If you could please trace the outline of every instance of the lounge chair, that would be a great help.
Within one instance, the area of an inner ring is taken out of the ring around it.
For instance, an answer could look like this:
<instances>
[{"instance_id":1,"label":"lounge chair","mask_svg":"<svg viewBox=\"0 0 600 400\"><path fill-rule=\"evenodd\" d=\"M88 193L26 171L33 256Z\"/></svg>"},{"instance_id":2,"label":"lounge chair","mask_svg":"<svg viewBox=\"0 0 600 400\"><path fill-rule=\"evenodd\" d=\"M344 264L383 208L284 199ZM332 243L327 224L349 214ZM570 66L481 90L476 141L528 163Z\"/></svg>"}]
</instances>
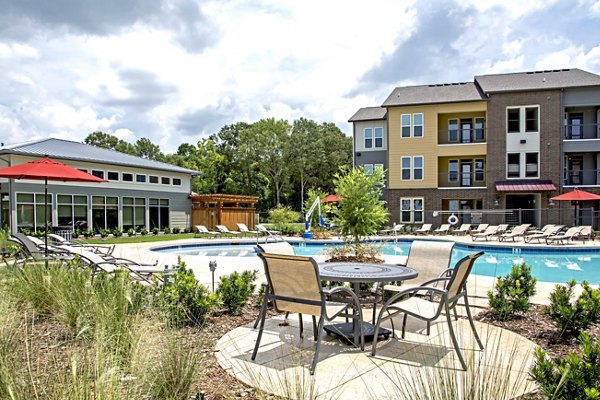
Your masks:
<instances>
[{"instance_id":1,"label":"lounge chair","mask_svg":"<svg viewBox=\"0 0 600 400\"><path fill-rule=\"evenodd\" d=\"M509 229L509 225L507 224L502 224L498 225L498 228L495 234L495 235L499 237L502 234L507 233L508 229Z\"/></svg>"},{"instance_id":2,"label":"lounge chair","mask_svg":"<svg viewBox=\"0 0 600 400\"><path fill-rule=\"evenodd\" d=\"M20 254L23 256L16 260L16 264L22 264L28 261L40 262L55 261L66 261L74 258L65 252L54 251L49 247L48 249L44 248L44 242L37 238L29 237L21 233L14 233L9 239L20 246Z\"/></svg>"},{"instance_id":3,"label":"lounge chair","mask_svg":"<svg viewBox=\"0 0 600 400\"><path fill-rule=\"evenodd\" d=\"M525 234L531 225L532 224L522 224L515 227L509 232L501 234L498 236L498 240L501 241L511 239L515 241L519 238L523 238Z\"/></svg>"},{"instance_id":4,"label":"lounge chair","mask_svg":"<svg viewBox=\"0 0 600 400\"><path fill-rule=\"evenodd\" d=\"M322 288L318 265L314 259L307 257L262 253L258 255L263 261L265 271L269 284L269 291L264 294L260 314L260 325L255 346L251 358L255 360L258 352L267 317L267 305L269 301L273 302L275 309L281 312L299 313L300 337L303 338L303 329L302 314L311 315L313 320L314 338L316 342L315 352L309 370L311 375L315 373L323 332L324 323L339 317L352 318L359 326L359 343L362 351L364 348L364 336L362 328L362 313L359 299L351 289L346 287L338 287L328 290ZM351 298L348 303L326 301L328 297L337 292L343 292ZM318 324L315 317L319 317Z\"/></svg>"},{"instance_id":5,"label":"lounge chair","mask_svg":"<svg viewBox=\"0 0 600 400\"><path fill-rule=\"evenodd\" d=\"M591 240L593 231L592 226L588 225L584 226L582 226L582 228L578 237L576 238L578 239L582 239L585 243L585 240Z\"/></svg>"},{"instance_id":6,"label":"lounge chair","mask_svg":"<svg viewBox=\"0 0 600 400\"><path fill-rule=\"evenodd\" d=\"M539 231L534 231L529 233L528 235L524 236L524 240L527 244L534 240L538 240L536 241L541 244L541 240L545 240L548 238L558 234L564 227L564 225L546 225Z\"/></svg>"},{"instance_id":7,"label":"lounge chair","mask_svg":"<svg viewBox=\"0 0 600 400\"><path fill-rule=\"evenodd\" d=\"M403 224L394 224L392 228L393 229L389 229L381 230L377 233L384 235L393 235L395 236L399 234L403 229L405 225Z\"/></svg>"},{"instance_id":8,"label":"lounge chair","mask_svg":"<svg viewBox=\"0 0 600 400\"><path fill-rule=\"evenodd\" d=\"M91 251L104 255L112 255L116 245L93 245L88 243L77 241L70 241L59 235L48 233L48 237L51 241L53 245L67 245L75 247L83 247Z\"/></svg>"},{"instance_id":9,"label":"lounge chair","mask_svg":"<svg viewBox=\"0 0 600 400\"><path fill-rule=\"evenodd\" d=\"M460 224L462 225L458 228L452 231L452 234L457 235L465 235L470 232L471 224Z\"/></svg>"},{"instance_id":10,"label":"lounge chair","mask_svg":"<svg viewBox=\"0 0 600 400\"><path fill-rule=\"evenodd\" d=\"M434 230L433 231L434 234L439 235L444 235L448 234L451 227L451 225L449 224L442 224L442 225Z\"/></svg>"},{"instance_id":11,"label":"lounge chair","mask_svg":"<svg viewBox=\"0 0 600 400\"><path fill-rule=\"evenodd\" d=\"M492 237L497 234L499 227L498 225L489 225L485 230L484 232L478 233L471 233L471 238L474 242L478 239L483 238L487 241Z\"/></svg>"},{"instance_id":12,"label":"lounge chair","mask_svg":"<svg viewBox=\"0 0 600 400\"><path fill-rule=\"evenodd\" d=\"M483 224L483 223L476 226L478 227L470 231L471 234L477 233L481 233L485 232L485 231L489 226L489 224Z\"/></svg>"},{"instance_id":13,"label":"lounge chair","mask_svg":"<svg viewBox=\"0 0 600 400\"><path fill-rule=\"evenodd\" d=\"M220 232L210 231L203 225L195 225L195 229L197 234L205 234L215 236L215 237L221 235L221 233Z\"/></svg>"},{"instance_id":14,"label":"lounge chair","mask_svg":"<svg viewBox=\"0 0 600 400\"><path fill-rule=\"evenodd\" d=\"M257 235L257 236L261 234L258 230L250 230L245 224L241 223L237 223L238 228L239 232L243 235L248 234L252 234Z\"/></svg>"},{"instance_id":15,"label":"lounge chair","mask_svg":"<svg viewBox=\"0 0 600 400\"><path fill-rule=\"evenodd\" d=\"M454 310L460 299L463 299L469 322L474 335L480 349L485 349L475 328L470 309L466 289L466 282L476 259L485 253L477 251L463 258L457 262L449 277L436 278L424 283L420 286L406 289L396 294L387 301L380 310L375 328L372 346L372 355L376 356L378 335L382 323L387 320L391 320L393 332L393 317L403 314L402 329L402 338L405 337L406 322L409 315L427 322L427 335L430 335L430 323L438 319L444 312L453 345L463 369L467 371L467 366L461 352L453 326L450 310ZM430 296L422 297L415 296L420 293L430 293ZM441 287L433 287L433 283L442 283Z\"/></svg>"},{"instance_id":16,"label":"lounge chair","mask_svg":"<svg viewBox=\"0 0 600 400\"><path fill-rule=\"evenodd\" d=\"M581 226L574 227L570 227L566 232L552 236L546 238L546 244L567 244L571 241L581 236L581 231L583 227ZM585 243L585 238L582 242Z\"/></svg>"},{"instance_id":17,"label":"lounge chair","mask_svg":"<svg viewBox=\"0 0 600 400\"><path fill-rule=\"evenodd\" d=\"M224 225L215 225L216 228L220 234L225 234L236 235L240 235L241 233L242 232L235 231L231 231Z\"/></svg>"},{"instance_id":18,"label":"lounge chair","mask_svg":"<svg viewBox=\"0 0 600 400\"><path fill-rule=\"evenodd\" d=\"M423 234L423 235L431 233L432 228L432 224L423 224L421 227L414 231L412 233L418 235Z\"/></svg>"},{"instance_id":19,"label":"lounge chair","mask_svg":"<svg viewBox=\"0 0 600 400\"><path fill-rule=\"evenodd\" d=\"M256 230L265 235L281 235L281 233L280 231L272 230L267 229L264 225L260 224L256 224L255 227Z\"/></svg>"}]
</instances>

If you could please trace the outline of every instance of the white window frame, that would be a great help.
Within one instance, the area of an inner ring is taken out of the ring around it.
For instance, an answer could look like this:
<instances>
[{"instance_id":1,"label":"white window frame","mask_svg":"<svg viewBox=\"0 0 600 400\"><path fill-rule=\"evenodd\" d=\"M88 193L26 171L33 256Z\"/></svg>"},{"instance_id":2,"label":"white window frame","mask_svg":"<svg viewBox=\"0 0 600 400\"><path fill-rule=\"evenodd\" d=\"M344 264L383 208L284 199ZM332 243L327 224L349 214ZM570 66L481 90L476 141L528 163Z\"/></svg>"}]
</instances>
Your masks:
<instances>
[{"instance_id":1,"label":"white window frame","mask_svg":"<svg viewBox=\"0 0 600 400\"><path fill-rule=\"evenodd\" d=\"M523 156L524 158L524 163L525 167L524 170L525 178L539 178L540 163L539 162L539 152L525 152ZM535 175L528 175L529 171L531 165L534 165L533 163L527 163L527 156L531 154L535 154L537 157L537 162L535 163Z\"/></svg>"},{"instance_id":2,"label":"white window frame","mask_svg":"<svg viewBox=\"0 0 600 400\"><path fill-rule=\"evenodd\" d=\"M148 183L151 184L159 184L160 182L160 177L156 175L149 175L148 178ZM152 182L152 178L153 180L155 177L156 182Z\"/></svg>"},{"instance_id":3,"label":"white window frame","mask_svg":"<svg viewBox=\"0 0 600 400\"><path fill-rule=\"evenodd\" d=\"M424 180L424 157L420 155L418 156L413 156L412 158L411 179L413 180L417 180L421 181ZM420 159L421 161L421 167L419 168L415 167L416 163L415 161L417 160ZM421 173L421 178L415 178L416 174L415 172L420 169Z\"/></svg>"},{"instance_id":4,"label":"white window frame","mask_svg":"<svg viewBox=\"0 0 600 400\"><path fill-rule=\"evenodd\" d=\"M401 115L400 120L400 138L420 138L424 137L424 113L406 113ZM419 124L415 123L415 116L420 116L421 121ZM405 133L405 128L407 128L407 136ZM408 121L404 121L405 117L407 117ZM417 129L418 127L419 134L416 134Z\"/></svg>"},{"instance_id":5,"label":"white window frame","mask_svg":"<svg viewBox=\"0 0 600 400\"><path fill-rule=\"evenodd\" d=\"M484 182L485 180L485 159L479 158L478 158L474 160L474 181L477 182ZM478 168L478 163L481 163L481 168ZM482 177L479 180L478 177Z\"/></svg>"},{"instance_id":6,"label":"white window frame","mask_svg":"<svg viewBox=\"0 0 600 400\"><path fill-rule=\"evenodd\" d=\"M400 223L424 223L424 197L401 197L400 200ZM408 209L403 207L408 203ZM417 209L417 204L420 204L420 208ZM408 215L408 219L404 217ZM420 216L420 218L417 217Z\"/></svg>"},{"instance_id":7,"label":"white window frame","mask_svg":"<svg viewBox=\"0 0 600 400\"><path fill-rule=\"evenodd\" d=\"M381 127L375 127L373 130L373 148L383 148L383 128ZM378 141L380 141L379 145L378 146Z\"/></svg>"},{"instance_id":8,"label":"white window frame","mask_svg":"<svg viewBox=\"0 0 600 400\"><path fill-rule=\"evenodd\" d=\"M509 153L507 153L506 162L506 175L507 179L516 179L521 178L521 153L513 152ZM518 159L519 163L517 164L517 171L511 171L513 172L511 175L510 165L514 165L516 164L509 164L509 156L511 155L518 155Z\"/></svg>"},{"instance_id":9,"label":"white window frame","mask_svg":"<svg viewBox=\"0 0 600 400\"><path fill-rule=\"evenodd\" d=\"M451 143L458 143L459 141L459 119L457 118L449 118L448 121L448 142ZM453 132L455 137L454 136L454 141L451 136L451 132ZM453 127L455 128L451 129L451 125L455 126ZM452 121L454 121L453 125Z\"/></svg>"},{"instance_id":10,"label":"white window frame","mask_svg":"<svg viewBox=\"0 0 600 400\"><path fill-rule=\"evenodd\" d=\"M506 107L505 123L506 127L506 133L509 134L535 133L539 133L540 129L540 105L525 105L523 106L510 106ZM519 110L519 131L509 131L509 119L508 121L509 110ZM536 130L527 130L527 110L536 108L537 112Z\"/></svg>"},{"instance_id":11,"label":"white window frame","mask_svg":"<svg viewBox=\"0 0 600 400\"><path fill-rule=\"evenodd\" d=\"M144 184L148 183L148 178L146 174L135 174L135 182L137 183Z\"/></svg>"},{"instance_id":12,"label":"white window frame","mask_svg":"<svg viewBox=\"0 0 600 400\"><path fill-rule=\"evenodd\" d=\"M400 177L402 181L406 181L411 180L412 176L412 157L410 156L405 156L401 157L401 172ZM408 160L409 165L406 168L404 165L404 160ZM404 171L408 169L408 176L406 179L404 176Z\"/></svg>"},{"instance_id":13,"label":"white window frame","mask_svg":"<svg viewBox=\"0 0 600 400\"><path fill-rule=\"evenodd\" d=\"M366 176L367 175L372 175L374 170L374 165L372 164L363 164L363 168L364 168Z\"/></svg>"},{"instance_id":14,"label":"white window frame","mask_svg":"<svg viewBox=\"0 0 600 400\"><path fill-rule=\"evenodd\" d=\"M92 169L90 174L99 178L104 179L105 179L106 173L104 170Z\"/></svg>"},{"instance_id":15,"label":"white window frame","mask_svg":"<svg viewBox=\"0 0 600 400\"><path fill-rule=\"evenodd\" d=\"M172 185L175 186L181 186L182 184L182 179L180 178L172 178Z\"/></svg>"},{"instance_id":16,"label":"white window frame","mask_svg":"<svg viewBox=\"0 0 600 400\"><path fill-rule=\"evenodd\" d=\"M122 174L121 172L121 181L126 182L136 182L136 179L135 174L127 172L123 172ZM131 176L131 180L127 180L123 177L126 175Z\"/></svg>"},{"instance_id":17,"label":"white window frame","mask_svg":"<svg viewBox=\"0 0 600 400\"><path fill-rule=\"evenodd\" d=\"M373 148L374 144L374 135L373 128L365 128L364 131L364 147L365 149L369 149ZM370 145L366 142L370 139Z\"/></svg>"},{"instance_id":18,"label":"white window frame","mask_svg":"<svg viewBox=\"0 0 600 400\"><path fill-rule=\"evenodd\" d=\"M106 179L109 181L119 181L120 176L119 172L115 171L107 171L106 175ZM116 174L116 179L111 179L109 178L109 174Z\"/></svg>"},{"instance_id":19,"label":"white window frame","mask_svg":"<svg viewBox=\"0 0 600 400\"><path fill-rule=\"evenodd\" d=\"M420 138L424 136L424 114L422 113L415 113L413 114L412 123L413 123L412 130L412 136L416 138L416 136ZM416 116L420 116L421 121L419 125L415 122ZM416 131L418 130L415 128L419 128L420 134L417 135Z\"/></svg>"},{"instance_id":20,"label":"white window frame","mask_svg":"<svg viewBox=\"0 0 600 400\"><path fill-rule=\"evenodd\" d=\"M400 125L401 129L400 136L402 138L408 138L412 137L412 115L410 114L401 114L400 121ZM407 124L404 120L406 116L408 118L408 122ZM405 135L405 128L407 128L407 135Z\"/></svg>"},{"instance_id":21,"label":"white window frame","mask_svg":"<svg viewBox=\"0 0 600 400\"><path fill-rule=\"evenodd\" d=\"M451 183L458 183L459 181L459 160L457 159L452 159L448 160L448 182ZM457 168L453 169L452 170L451 166L454 164Z\"/></svg>"}]
</instances>

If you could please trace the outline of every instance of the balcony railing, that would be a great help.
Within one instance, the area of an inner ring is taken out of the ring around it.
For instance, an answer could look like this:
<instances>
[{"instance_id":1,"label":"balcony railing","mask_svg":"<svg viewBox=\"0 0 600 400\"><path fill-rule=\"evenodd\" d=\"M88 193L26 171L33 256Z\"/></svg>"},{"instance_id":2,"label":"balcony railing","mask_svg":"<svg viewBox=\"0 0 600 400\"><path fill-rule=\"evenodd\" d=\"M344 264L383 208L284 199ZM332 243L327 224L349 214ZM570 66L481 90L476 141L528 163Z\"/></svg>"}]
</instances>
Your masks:
<instances>
[{"instance_id":1,"label":"balcony railing","mask_svg":"<svg viewBox=\"0 0 600 400\"><path fill-rule=\"evenodd\" d=\"M575 186L582 185L593 186L595 185L600 186L600 170L594 169L586 169L582 170L566 170L565 172L564 185L569 186Z\"/></svg>"},{"instance_id":2,"label":"balcony railing","mask_svg":"<svg viewBox=\"0 0 600 400\"><path fill-rule=\"evenodd\" d=\"M563 126L563 135L564 139L569 140L600 139L600 124L595 123L593 124L567 124Z\"/></svg>"},{"instance_id":3,"label":"balcony railing","mask_svg":"<svg viewBox=\"0 0 600 400\"><path fill-rule=\"evenodd\" d=\"M464 173L455 172L439 173L439 187L447 188L458 187L486 187L485 176L484 171L476 171L478 172Z\"/></svg>"},{"instance_id":4,"label":"balcony railing","mask_svg":"<svg viewBox=\"0 0 600 400\"><path fill-rule=\"evenodd\" d=\"M439 144L457 144L480 143L485 143L486 133L486 128L479 128L465 129L458 128L452 129L440 130L438 134L439 140Z\"/></svg>"}]
</instances>

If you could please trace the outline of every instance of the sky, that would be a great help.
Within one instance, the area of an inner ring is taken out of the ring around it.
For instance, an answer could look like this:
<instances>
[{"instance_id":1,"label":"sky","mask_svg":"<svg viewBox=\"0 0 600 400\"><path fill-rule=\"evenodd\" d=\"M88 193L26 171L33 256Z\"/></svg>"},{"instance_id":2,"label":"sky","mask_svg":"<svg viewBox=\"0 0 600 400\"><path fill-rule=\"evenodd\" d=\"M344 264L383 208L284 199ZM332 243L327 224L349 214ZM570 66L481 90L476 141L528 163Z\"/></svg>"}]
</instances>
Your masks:
<instances>
[{"instance_id":1,"label":"sky","mask_svg":"<svg viewBox=\"0 0 600 400\"><path fill-rule=\"evenodd\" d=\"M379 106L396 86L472 81L474 75L577 67L600 75L600 0L413 0L207 0L0 0L0 141L6 145L50 137L81 141L93 131L103 131L132 143L145 136L159 146L164 153L175 152L180 143L194 144L228 124L255 121L265 118L295 120L302 117L321 122L332 122L350 136L352 127L347 121L360 107Z\"/></svg>"}]
</instances>

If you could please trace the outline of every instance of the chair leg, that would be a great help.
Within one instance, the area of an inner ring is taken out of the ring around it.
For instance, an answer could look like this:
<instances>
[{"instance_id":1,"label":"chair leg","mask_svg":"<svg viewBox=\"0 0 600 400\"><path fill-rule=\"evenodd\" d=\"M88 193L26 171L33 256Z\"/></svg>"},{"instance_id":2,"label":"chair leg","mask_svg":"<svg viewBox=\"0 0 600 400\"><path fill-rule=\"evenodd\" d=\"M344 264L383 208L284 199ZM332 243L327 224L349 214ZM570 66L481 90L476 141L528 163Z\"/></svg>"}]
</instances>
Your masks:
<instances>
[{"instance_id":1,"label":"chair leg","mask_svg":"<svg viewBox=\"0 0 600 400\"><path fill-rule=\"evenodd\" d=\"M255 360L258 350L262 336L266 318L267 302L268 301L266 297L267 296L263 297L263 304L261 308L261 312L259 316L260 322L259 332L257 338L255 346L252 355L251 360Z\"/></svg>"},{"instance_id":2,"label":"chair leg","mask_svg":"<svg viewBox=\"0 0 600 400\"><path fill-rule=\"evenodd\" d=\"M303 331L303 321L302 314L298 314L299 318L299 323L300 339L302 340L304 338Z\"/></svg>"},{"instance_id":3,"label":"chair leg","mask_svg":"<svg viewBox=\"0 0 600 400\"><path fill-rule=\"evenodd\" d=\"M320 348L323 329L324 323L324 315L319 318L318 326L317 341L316 345L315 352L311 366L309 370L310 374L313 375L315 371L317 362L318 362L318 357Z\"/></svg>"},{"instance_id":4,"label":"chair leg","mask_svg":"<svg viewBox=\"0 0 600 400\"><path fill-rule=\"evenodd\" d=\"M313 330L314 340L316 341L318 338L318 332L317 325L316 316L312 315Z\"/></svg>"},{"instance_id":5,"label":"chair leg","mask_svg":"<svg viewBox=\"0 0 600 400\"><path fill-rule=\"evenodd\" d=\"M267 302L264 301L264 297L263 295L263 300L261 304L261 309L257 318L254 324L253 328L256 329L260 321L263 314L266 314L267 309L268 305Z\"/></svg>"},{"instance_id":6,"label":"chair leg","mask_svg":"<svg viewBox=\"0 0 600 400\"><path fill-rule=\"evenodd\" d=\"M408 314L406 313L405 312L403 316L402 331L402 339L406 338L405 337L405 330Z\"/></svg>"},{"instance_id":7,"label":"chair leg","mask_svg":"<svg viewBox=\"0 0 600 400\"><path fill-rule=\"evenodd\" d=\"M379 333L380 326L382 322L383 314L383 313L387 311L385 308L382 308L379 313L379 315L375 324L374 334L373 336L372 345L372 349L371 353L373 357L376 355L377 344ZM363 340L364 342L364 337Z\"/></svg>"},{"instance_id":8,"label":"chair leg","mask_svg":"<svg viewBox=\"0 0 600 400\"><path fill-rule=\"evenodd\" d=\"M445 308L446 308L445 312L451 338L456 352L462 367L465 371L467 370L467 366L465 361L460 350L460 349L454 330L452 322L452 317L451 317L449 308L447 303L446 301Z\"/></svg>"},{"instance_id":9,"label":"chair leg","mask_svg":"<svg viewBox=\"0 0 600 400\"><path fill-rule=\"evenodd\" d=\"M484 347L479 336L474 323L470 309L466 293L464 297L466 310L469 322L474 335L478 344L480 348L480 350L484 350Z\"/></svg>"}]
</instances>

